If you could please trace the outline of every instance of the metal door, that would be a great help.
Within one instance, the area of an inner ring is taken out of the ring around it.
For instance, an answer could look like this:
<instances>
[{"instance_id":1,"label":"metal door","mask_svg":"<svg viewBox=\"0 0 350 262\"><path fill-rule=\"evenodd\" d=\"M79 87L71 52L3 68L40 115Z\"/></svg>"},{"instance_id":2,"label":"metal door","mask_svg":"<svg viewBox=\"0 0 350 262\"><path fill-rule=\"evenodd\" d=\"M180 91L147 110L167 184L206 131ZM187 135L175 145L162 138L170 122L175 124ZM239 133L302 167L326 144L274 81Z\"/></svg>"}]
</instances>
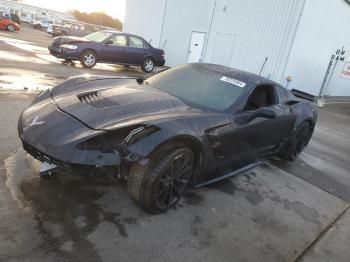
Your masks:
<instances>
[{"instance_id":1,"label":"metal door","mask_svg":"<svg viewBox=\"0 0 350 262\"><path fill-rule=\"evenodd\" d=\"M188 53L187 62L189 63L202 62L202 56L204 44L205 37L206 33L202 32L197 32L193 31L191 34L190 44Z\"/></svg>"}]
</instances>

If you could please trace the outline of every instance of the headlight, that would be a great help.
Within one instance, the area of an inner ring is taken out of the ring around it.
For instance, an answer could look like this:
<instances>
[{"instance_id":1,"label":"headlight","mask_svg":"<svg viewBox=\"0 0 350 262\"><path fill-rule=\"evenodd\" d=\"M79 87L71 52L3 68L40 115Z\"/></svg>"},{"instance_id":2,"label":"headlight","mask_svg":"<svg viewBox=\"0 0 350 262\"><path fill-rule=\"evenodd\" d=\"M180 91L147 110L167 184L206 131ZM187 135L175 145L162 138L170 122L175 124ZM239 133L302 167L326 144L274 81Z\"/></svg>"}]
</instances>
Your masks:
<instances>
[{"instance_id":1,"label":"headlight","mask_svg":"<svg viewBox=\"0 0 350 262\"><path fill-rule=\"evenodd\" d=\"M134 125L135 126L130 126L119 129L112 131L108 131L98 135L90 138L78 144L77 148L81 150L98 150L105 153L114 151L122 146L129 146L136 143L137 141L150 135L159 130L159 128L154 126Z\"/></svg>"},{"instance_id":2,"label":"headlight","mask_svg":"<svg viewBox=\"0 0 350 262\"><path fill-rule=\"evenodd\" d=\"M68 44L63 44L59 46L62 48L64 48L73 50L77 49L77 46Z\"/></svg>"},{"instance_id":3,"label":"headlight","mask_svg":"<svg viewBox=\"0 0 350 262\"><path fill-rule=\"evenodd\" d=\"M94 137L87 140L77 145L77 148L83 150L100 150L103 140L103 136L99 135L99 136Z\"/></svg>"},{"instance_id":4,"label":"headlight","mask_svg":"<svg viewBox=\"0 0 350 262\"><path fill-rule=\"evenodd\" d=\"M51 94L50 96L50 90L48 89L44 89L46 90L42 90L33 100L31 104L32 105L33 105L42 101L46 99L50 98Z\"/></svg>"}]
</instances>

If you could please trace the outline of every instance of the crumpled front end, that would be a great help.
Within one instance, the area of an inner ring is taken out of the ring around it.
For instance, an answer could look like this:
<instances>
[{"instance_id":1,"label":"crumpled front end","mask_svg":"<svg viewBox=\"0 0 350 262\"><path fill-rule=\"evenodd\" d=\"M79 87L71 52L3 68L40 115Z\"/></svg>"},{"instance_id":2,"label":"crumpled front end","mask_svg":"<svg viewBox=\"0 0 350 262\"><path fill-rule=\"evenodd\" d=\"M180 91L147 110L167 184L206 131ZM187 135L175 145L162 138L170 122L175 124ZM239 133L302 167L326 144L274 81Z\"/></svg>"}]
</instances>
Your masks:
<instances>
[{"instance_id":1,"label":"crumpled front end","mask_svg":"<svg viewBox=\"0 0 350 262\"><path fill-rule=\"evenodd\" d=\"M91 137L97 136L104 133L105 131L91 129L78 120L60 110L51 98L49 91L46 91L38 97L34 103L21 114L18 124L18 132L23 144L23 148L34 157L41 161L51 163L63 168L67 168L75 165L78 166L95 167L104 166L115 166L120 164L120 155L118 151L108 152L102 152L98 150L87 150L79 149L78 145Z\"/></svg>"}]
</instances>

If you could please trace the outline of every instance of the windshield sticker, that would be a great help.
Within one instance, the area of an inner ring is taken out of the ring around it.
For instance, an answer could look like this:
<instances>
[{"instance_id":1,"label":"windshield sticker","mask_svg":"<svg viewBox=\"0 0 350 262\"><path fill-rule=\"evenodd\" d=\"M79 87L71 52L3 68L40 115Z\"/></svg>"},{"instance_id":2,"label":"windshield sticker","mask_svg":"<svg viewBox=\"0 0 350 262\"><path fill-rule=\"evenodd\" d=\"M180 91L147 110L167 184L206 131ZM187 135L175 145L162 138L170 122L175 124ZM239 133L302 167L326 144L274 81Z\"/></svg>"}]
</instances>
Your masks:
<instances>
[{"instance_id":1,"label":"windshield sticker","mask_svg":"<svg viewBox=\"0 0 350 262\"><path fill-rule=\"evenodd\" d=\"M242 88L246 86L246 83L240 81L235 79L224 76L219 80L235 85L238 86Z\"/></svg>"}]
</instances>

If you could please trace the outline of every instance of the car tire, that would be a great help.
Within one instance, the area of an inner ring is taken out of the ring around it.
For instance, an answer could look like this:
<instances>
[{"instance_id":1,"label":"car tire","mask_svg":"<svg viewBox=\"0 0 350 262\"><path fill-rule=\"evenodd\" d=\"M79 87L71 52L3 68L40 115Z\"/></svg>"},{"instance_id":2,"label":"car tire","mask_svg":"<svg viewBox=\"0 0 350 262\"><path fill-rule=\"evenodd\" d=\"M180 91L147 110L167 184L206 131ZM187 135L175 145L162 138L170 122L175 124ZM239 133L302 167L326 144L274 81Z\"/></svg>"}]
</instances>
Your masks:
<instances>
[{"instance_id":1,"label":"car tire","mask_svg":"<svg viewBox=\"0 0 350 262\"><path fill-rule=\"evenodd\" d=\"M6 26L8 27L6 29L11 32L14 32L16 29L14 25L10 24Z\"/></svg>"},{"instance_id":2,"label":"car tire","mask_svg":"<svg viewBox=\"0 0 350 262\"><path fill-rule=\"evenodd\" d=\"M148 58L145 58L141 66L142 70L146 73L150 73L153 72L154 68L155 68L155 64L153 59L150 57L146 57Z\"/></svg>"},{"instance_id":3,"label":"car tire","mask_svg":"<svg viewBox=\"0 0 350 262\"><path fill-rule=\"evenodd\" d=\"M175 143L166 146L157 151L146 165L134 164L130 168L128 176L128 192L131 198L134 200L148 212L152 214L156 214L164 212L176 204L188 186L192 177L195 165L193 151L185 145L179 143Z\"/></svg>"},{"instance_id":4,"label":"car tire","mask_svg":"<svg viewBox=\"0 0 350 262\"><path fill-rule=\"evenodd\" d=\"M287 148L280 156L282 159L290 161L294 161L302 152L307 145L312 135L312 130L310 124L307 122L302 122L296 130L291 139Z\"/></svg>"},{"instance_id":5,"label":"car tire","mask_svg":"<svg viewBox=\"0 0 350 262\"><path fill-rule=\"evenodd\" d=\"M80 61L84 68L92 68L97 62L97 57L96 53L92 50L87 50L83 52L82 53L80 57Z\"/></svg>"}]
</instances>

